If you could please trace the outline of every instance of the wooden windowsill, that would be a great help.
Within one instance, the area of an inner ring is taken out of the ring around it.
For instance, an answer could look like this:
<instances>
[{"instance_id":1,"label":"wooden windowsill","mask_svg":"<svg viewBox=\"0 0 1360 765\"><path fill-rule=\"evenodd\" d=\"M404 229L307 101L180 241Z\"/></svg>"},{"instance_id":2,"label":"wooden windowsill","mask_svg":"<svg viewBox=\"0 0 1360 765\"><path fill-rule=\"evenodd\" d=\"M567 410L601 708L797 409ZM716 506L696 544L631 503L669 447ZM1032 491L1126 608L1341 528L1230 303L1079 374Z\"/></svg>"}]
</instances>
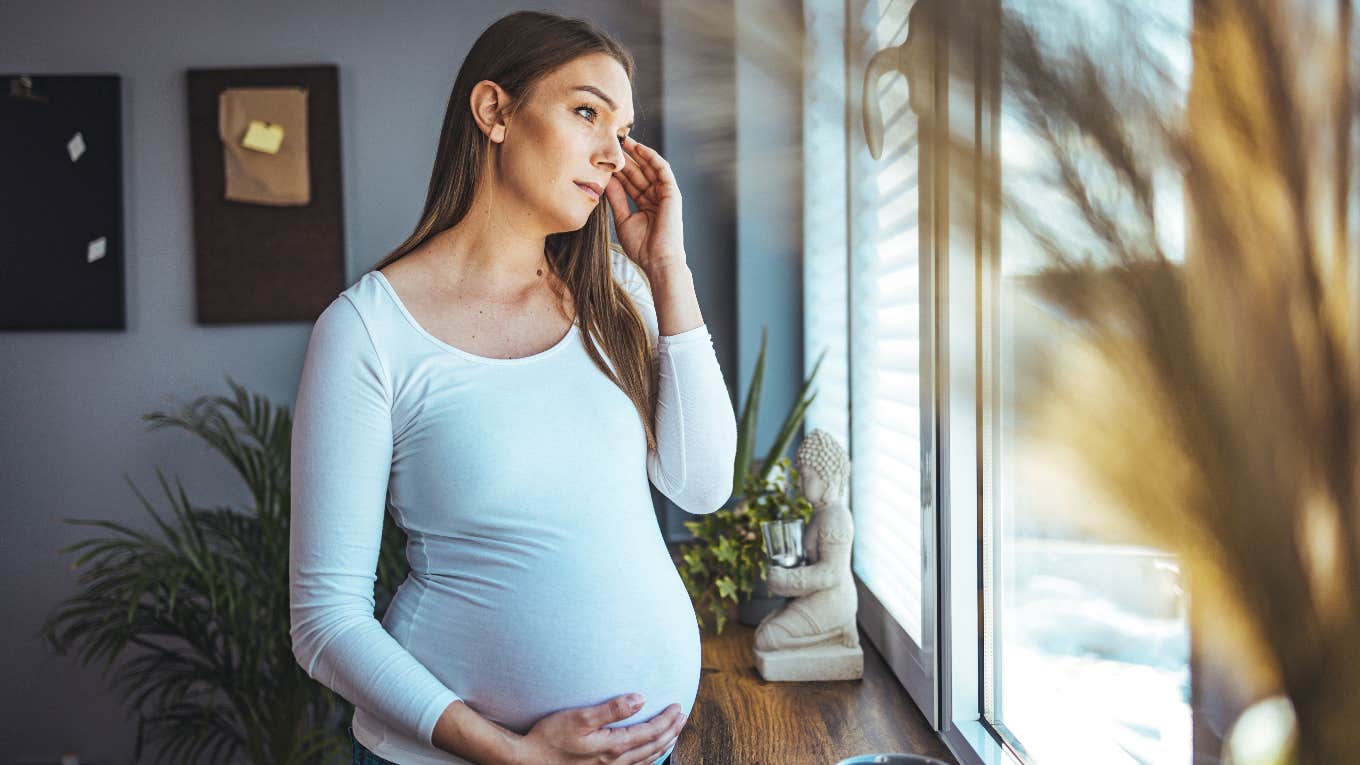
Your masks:
<instances>
[{"instance_id":1,"label":"wooden windowsill","mask_svg":"<svg viewBox=\"0 0 1360 765\"><path fill-rule=\"evenodd\" d=\"M674 765L831 765L851 756L872 753L895 752L921 754L957 763L861 629L865 673L860 680L817 682L766 682L756 669L753 650L754 630L736 621L734 610L720 637L712 627L711 616L702 632L702 674L695 704L672 758Z\"/></svg>"}]
</instances>

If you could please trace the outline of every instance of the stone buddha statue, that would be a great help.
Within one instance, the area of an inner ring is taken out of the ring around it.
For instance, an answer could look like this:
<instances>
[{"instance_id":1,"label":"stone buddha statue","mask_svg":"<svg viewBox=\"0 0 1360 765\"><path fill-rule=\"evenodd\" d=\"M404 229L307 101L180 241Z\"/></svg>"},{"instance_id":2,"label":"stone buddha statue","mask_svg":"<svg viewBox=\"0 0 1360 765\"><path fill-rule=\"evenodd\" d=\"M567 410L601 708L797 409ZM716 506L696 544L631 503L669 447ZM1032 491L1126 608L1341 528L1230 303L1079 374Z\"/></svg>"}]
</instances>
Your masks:
<instances>
[{"instance_id":1,"label":"stone buddha statue","mask_svg":"<svg viewBox=\"0 0 1360 765\"><path fill-rule=\"evenodd\" d=\"M768 566L766 582L771 594L793 598L782 608L766 616L756 628L754 646L758 671L766 681L844 680L863 677L863 656L856 623L857 593L850 570L854 534L853 519L844 497L851 469L848 453L826 430L815 429L800 443L793 465L798 472L800 492L814 508L814 514L804 529L803 539L806 564L792 568Z\"/></svg>"}]
</instances>

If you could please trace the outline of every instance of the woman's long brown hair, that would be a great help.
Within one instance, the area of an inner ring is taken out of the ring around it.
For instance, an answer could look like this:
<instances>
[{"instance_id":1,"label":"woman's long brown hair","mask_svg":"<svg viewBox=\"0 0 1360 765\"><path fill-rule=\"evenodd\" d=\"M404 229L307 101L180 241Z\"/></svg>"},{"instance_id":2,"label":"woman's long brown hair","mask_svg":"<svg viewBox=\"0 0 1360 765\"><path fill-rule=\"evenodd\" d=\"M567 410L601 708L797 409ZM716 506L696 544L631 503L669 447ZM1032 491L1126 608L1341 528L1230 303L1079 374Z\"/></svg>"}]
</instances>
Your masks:
<instances>
[{"instance_id":1,"label":"woman's long brown hair","mask_svg":"<svg viewBox=\"0 0 1360 765\"><path fill-rule=\"evenodd\" d=\"M468 212L489 151L489 139L476 125L469 105L472 86L484 79L498 83L512 99L504 113L511 116L527 100L536 81L583 54L604 53L621 63L631 84L635 70L632 56L613 38L587 21L542 12L526 11L509 14L490 25L472 46L459 71L448 101L424 209L415 230L402 244L371 268L378 270L419 248L431 237L459 223ZM596 366L631 399L641 418L649 450L657 448L653 421L657 384L657 363L640 316L628 294L612 277L610 250L620 248L610 242L605 204L598 205L581 229L547 236L545 255L555 278L571 290L583 345ZM612 370L600 353L601 349L613 365Z\"/></svg>"}]
</instances>

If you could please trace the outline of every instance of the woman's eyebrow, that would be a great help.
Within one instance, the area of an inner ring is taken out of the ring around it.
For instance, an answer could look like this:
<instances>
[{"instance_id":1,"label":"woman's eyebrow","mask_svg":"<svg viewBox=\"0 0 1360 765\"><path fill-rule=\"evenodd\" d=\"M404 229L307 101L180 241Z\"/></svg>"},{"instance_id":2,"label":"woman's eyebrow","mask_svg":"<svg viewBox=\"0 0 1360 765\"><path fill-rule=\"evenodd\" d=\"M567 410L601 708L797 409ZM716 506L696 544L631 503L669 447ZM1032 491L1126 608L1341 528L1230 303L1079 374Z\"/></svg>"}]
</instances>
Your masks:
<instances>
[{"instance_id":1,"label":"woman's eyebrow","mask_svg":"<svg viewBox=\"0 0 1360 765\"><path fill-rule=\"evenodd\" d=\"M601 98L609 107L613 111L617 111L617 105L611 98L598 88L590 85L578 85L571 89L576 90L589 92ZM624 127L631 128L635 125L631 122Z\"/></svg>"}]
</instances>

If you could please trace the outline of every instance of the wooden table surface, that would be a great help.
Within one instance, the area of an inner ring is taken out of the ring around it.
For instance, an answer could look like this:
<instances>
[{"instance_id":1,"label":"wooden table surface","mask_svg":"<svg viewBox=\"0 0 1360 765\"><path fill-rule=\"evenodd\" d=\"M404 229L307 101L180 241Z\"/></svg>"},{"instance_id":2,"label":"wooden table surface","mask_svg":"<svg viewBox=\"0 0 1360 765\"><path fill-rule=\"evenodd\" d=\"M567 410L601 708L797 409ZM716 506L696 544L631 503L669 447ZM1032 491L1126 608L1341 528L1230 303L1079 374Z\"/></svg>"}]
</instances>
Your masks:
<instances>
[{"instance_id":1,"label":"wooden table surface","mask_svg":"<svg viewBox=\"0 0 1360 765\"><path fill-rule=\"evenodd\" d=\"M753 650L754 630L736 621L734 612L719 637L710 624L702 632L702 674L695 704L671 759L675 765L833 765L842 759L861 754L891 752L923 754L956 763L864 633L860 632L864 658L864 676L860 680L816 682L766 682L756 670Z\"/></svg>"}]
</instances>

